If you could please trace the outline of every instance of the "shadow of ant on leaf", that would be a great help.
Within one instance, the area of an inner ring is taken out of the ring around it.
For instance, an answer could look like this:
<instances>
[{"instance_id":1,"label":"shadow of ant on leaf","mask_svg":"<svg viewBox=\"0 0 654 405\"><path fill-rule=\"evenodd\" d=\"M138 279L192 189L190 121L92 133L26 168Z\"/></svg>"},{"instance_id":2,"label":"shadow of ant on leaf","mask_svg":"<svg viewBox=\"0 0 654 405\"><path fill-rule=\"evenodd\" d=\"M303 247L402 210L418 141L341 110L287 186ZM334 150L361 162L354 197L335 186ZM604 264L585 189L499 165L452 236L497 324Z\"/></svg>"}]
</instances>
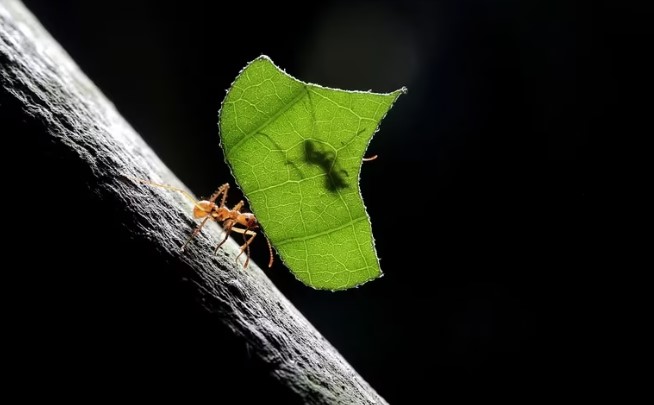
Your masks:
<instances>
[{"instance_id":1,"label":"shadow of ant on leaf","mask_svg":"<svg viewBox=\"0 0 654 405\"><path fill-rule=\"evenodd\" d=\"M326 149L326 147L315 141L308 139L304 141L304 161L310 164L319 166L326 173L326 188L331 192L336 192L349 186L348 181L349 174L345 169L341 168L336 160L336 153Z\"/></svg>"}]
</instances>

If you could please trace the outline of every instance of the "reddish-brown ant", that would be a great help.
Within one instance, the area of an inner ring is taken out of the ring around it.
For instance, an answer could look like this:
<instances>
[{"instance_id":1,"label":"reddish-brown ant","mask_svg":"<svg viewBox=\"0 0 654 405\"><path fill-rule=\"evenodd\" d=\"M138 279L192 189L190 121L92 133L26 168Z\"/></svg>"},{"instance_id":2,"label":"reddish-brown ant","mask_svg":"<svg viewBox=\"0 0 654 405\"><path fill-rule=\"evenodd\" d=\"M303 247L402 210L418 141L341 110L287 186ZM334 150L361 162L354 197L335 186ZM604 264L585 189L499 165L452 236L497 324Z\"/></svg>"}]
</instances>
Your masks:
<instances>
[{"instance_id":1,"label":"reddish-brown ant","mask_svg":"<svg viewBox=\"0 0 654 405\"><path fill-rule=\"evenodd\" d=\"M181 248L183 251L195 236L197 236L205 224L210 219L223 224L225 235L223 239L216 247L216 253L226 241L232 232L236 232L242 234L245 242L240 248L240 252L236 259L245 251L247 252L247 257L243 267L247 268L250 258L250 245L257 234L254 230L260 229L259 223L254 214L241 212L244 203L243 199L231 209L225 206L228 192L230 185L226 183L220 186L211 196L208 200L197 201L194 197L184 190L168 185L132 178L142 183L175 191L182 193L187 198L194 203L193 214L194 218L198 219L203 218L202 222L197 226ZM273 261L272 247L266 237L268 245L270 257L268 267L272 267ZM216 204L216 200L222 196L220 204ZM238 227L239 225L245 228Z\"/></svg>"}]
</instances>

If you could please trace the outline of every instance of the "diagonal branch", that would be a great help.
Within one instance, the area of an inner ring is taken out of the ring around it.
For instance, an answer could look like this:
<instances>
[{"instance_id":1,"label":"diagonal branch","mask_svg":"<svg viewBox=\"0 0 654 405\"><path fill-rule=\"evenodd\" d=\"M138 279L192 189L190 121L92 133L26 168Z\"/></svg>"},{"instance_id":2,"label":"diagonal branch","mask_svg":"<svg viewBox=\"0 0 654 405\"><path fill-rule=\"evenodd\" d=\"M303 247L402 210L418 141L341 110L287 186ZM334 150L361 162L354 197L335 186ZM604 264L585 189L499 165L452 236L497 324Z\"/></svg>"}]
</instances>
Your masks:
<instances>
[{"instance_id":1,"label":"diagonal branch","mask_svg":"<svg viewBox=\"0 0 654 405\"><path fill-rule=\"evenodd\" d=\"M246 272L234 260L239 252L237 243L230 239L217 256L211 255L210 240L219 240L221 230L216 226L208 226L208 233L198 238L189 252L179 253L179 247L188 236L190 206L188 201L179 194L157 189L125 179L125 175L183 187L103 95L19 1L4 0L0 5L0 105L1 127L9 121L24 123L34 129L32 142L47 143L60 155L82 168L85 175L64 180L88 185L89 194L99 195L104 203L117 208L114 214L125 226L124 238L139 241L144 247L143 254L155 255L175 264L181 271L173 276L190 280L195 298L214 316L207 319L224 323L240 341L251 347L254 357L268 365L271 376L287 387L300 402L315 404L345 403L350 404L386 403L289 302L253 262ZM58 168L53 166L51 176L56 175Z\"/></svg>"}]
</instances>

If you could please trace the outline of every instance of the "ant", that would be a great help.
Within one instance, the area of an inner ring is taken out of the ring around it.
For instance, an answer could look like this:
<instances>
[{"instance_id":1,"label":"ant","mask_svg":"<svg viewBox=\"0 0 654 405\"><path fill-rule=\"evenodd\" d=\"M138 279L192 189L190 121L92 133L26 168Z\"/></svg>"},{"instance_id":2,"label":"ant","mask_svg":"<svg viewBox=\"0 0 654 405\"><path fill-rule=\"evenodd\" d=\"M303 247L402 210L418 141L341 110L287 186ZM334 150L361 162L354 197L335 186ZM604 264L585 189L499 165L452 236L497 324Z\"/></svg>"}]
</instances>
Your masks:
<instances>
[{"instance_id":1,"label":"ant","mask_svg":"<svg viewBox=\"0 0 654 405\"><path fill-rule=\"evenodd\" d=\"M246 251L247 259L242 267L247 268L250 258L250 244L257 235L254 230L261 228L254 214L240 211L244 204L243 200L239 201L231 210L225 204L230 186L229 183L225 183L218 188L211 196L208 200L197 201L194 197L184 190L168 185L132 178L132 179L142 183L151 185L182 193L187 198L194 203L193 214L194 218L198 219L203 218L202 222L195 228L180 250L184 251L186 247L194 237L198 235L205 224L210 219L223 224L225 235L223 239L216 247L216 253L226 241L232 232L236 232L242 234L245 242L240 248L240 252L236 259L237 259ZM266 238L270 257L268 265L269 269L273 264L273 255L270 241ZM220 204L216 204L216 200L222 196Z\"/></svg>"}]
</instances>

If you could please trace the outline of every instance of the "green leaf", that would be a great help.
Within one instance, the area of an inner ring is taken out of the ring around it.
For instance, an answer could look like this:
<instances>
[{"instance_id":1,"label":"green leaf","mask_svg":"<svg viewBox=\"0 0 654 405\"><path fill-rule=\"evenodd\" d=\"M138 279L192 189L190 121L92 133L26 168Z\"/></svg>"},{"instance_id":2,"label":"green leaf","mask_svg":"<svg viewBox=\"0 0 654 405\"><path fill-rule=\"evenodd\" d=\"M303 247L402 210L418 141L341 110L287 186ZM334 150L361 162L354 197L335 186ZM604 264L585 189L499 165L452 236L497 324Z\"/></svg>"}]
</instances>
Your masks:
<instances>
[{"instance_id":1,"label":"green leaf","mask_svg":"<svg viewBox=\"0 0 654 405\"><path fill-rule=\"evenodd\" d=\"M276 67L269 58L262 55L242 70L227 94L220 112L221 143L228 163L238 184L249 201L250 207L271 242L289 269L305 284L318 289L340 290L350 288L381 276L369 219L361 197L358 181L364 153L381 120L404 89L387 94L337 90L299 81Z\"/></svg>"}]
</instances>

